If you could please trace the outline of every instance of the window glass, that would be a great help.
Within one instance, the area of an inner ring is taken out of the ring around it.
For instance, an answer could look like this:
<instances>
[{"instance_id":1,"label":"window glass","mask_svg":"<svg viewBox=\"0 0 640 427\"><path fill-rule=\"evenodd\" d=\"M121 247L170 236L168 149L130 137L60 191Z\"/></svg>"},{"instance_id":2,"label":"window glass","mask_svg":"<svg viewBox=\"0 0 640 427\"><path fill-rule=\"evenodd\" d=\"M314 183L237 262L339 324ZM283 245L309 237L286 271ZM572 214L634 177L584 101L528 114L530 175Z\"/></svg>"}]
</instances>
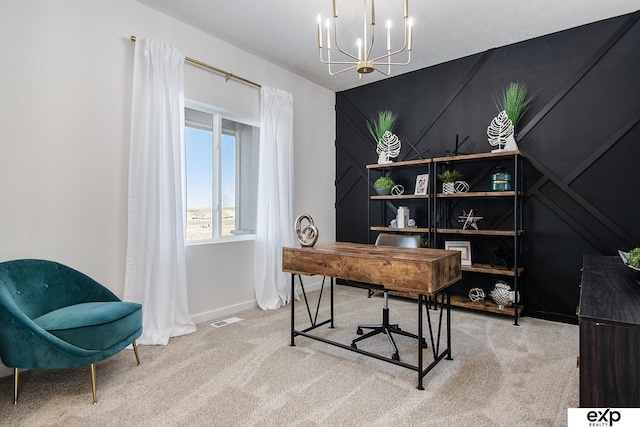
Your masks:
<instances>
[{"instance_id":1,"label":"window glass","mask_svg":"<svg viewBox=\"0 0 640 427\"><path fill-rule=\"evenodd\" d=\"M186 126L185 133L186 202L187 206L187 231L186 236L187 240L212 239L213 185L213 132Z\"/></svg>"},{"instance_id":2,"label":"window glass","mask_svg":"<svg viewBox=\"0 0 640 427\"><path fill-rule=\"evenodd\" d=\"M217 111L212 107L190 106L185 109L185 156L187 203L187 241L226 239L237 235L254 234L256 221L257 179L259 144L259 128L249 121L245 122L231 114Z\"/></svg>"}]
</instances>

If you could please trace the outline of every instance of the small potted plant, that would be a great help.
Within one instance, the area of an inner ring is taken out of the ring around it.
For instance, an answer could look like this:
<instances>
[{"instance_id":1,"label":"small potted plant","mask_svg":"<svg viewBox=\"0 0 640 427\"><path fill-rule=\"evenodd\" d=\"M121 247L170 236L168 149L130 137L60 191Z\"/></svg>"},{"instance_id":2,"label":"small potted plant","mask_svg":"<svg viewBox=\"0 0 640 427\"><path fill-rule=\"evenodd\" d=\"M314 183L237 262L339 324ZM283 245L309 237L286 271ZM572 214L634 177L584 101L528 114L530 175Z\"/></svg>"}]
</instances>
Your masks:
<instances>
[{"instance_id":1,"label":"small potted plant","mask_svg":"<svg viewBox=\"0 0 640 427\"><path fill-rule=\"evenodd\" d=\"M451 194L455 192L455 182L463 177L463 174L456 170L445 170L445 171L437 175L438 179L443 182L443 188L442 192L446 194Z\"/></svg>"},{"instance_id":2,"label":"small potted plant","mask_svg":"<svg viewBox=\"0 0 640 427\"><path fill-rule=\"evenodd\" d=\"M378 113L377 120L372 117L371 121L367 120L367 127L376 144L376 150L379 155L378 164L390 163L390 157L397 157L400 150L400 142L393 134L393 130L397 117L392 111L386 110ZM385 140L385 135L388 131L389 135ZM388 143L389 139L393 142Z\"/></svg>"},{"instance_id":3,"label":"small potted plant","mask_svg":"<svg viewBox=\"0 0 640 427\"><path fill-rule=\"evenodd\" d=\"M383 176L379 178L374 182L374 187L378 195L387 195L391 194L391 190L395 185L393 179L387 176Z\"/></svg>"}]
</instances>

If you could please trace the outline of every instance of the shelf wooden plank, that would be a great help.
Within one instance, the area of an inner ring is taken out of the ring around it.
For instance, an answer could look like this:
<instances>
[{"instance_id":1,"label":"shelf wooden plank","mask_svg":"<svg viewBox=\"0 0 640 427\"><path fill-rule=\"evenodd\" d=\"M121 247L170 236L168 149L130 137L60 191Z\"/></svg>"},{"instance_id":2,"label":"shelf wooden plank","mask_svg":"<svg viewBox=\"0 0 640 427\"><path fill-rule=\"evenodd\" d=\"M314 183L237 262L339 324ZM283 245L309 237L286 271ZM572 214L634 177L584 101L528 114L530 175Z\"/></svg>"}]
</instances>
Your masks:
<instances>
[{"instance_id":1,"label":"shelf wooden plank","mask_svg":"<svg viewBox=\"0 0 640 427\"><path fill-rule=\"evenodd\" d=\"M402 195L371 195L370 198L372 200L392 200L415 199L429 199L430 195L428 194L424 195L418 194L420 195L410 194L404 194Z\"/></svg>"},{"instance_id":2,"label":"shelf wooden plank","mask_svg":"<svg viewBox=\"0 0 640 427\"><path fill-rule=\"evenodd\" d=\"M488 264L473 264L470 266L465 265L461 266L462 271L474 272L492 274L502 275L507 276L515 276L515 272L513 268L509 268L502 266L492 266ZM525 269L521 267L517 269L518 273L518 276L521 276Z\"/></svg>"},{"instance_id":3,"label":"shelf wooden plank","mask_svg":"<svg viewBox=\"0 0 640 427\"><path fill-rule=\"evenodd\" d=\"M515 236L515 230L500 230L482 229L478 230L472 229L456 229L440 228L436 228L436 233L447 234L475 235L500 236L510 237L511 236ZM524 235L524 230L518 230L518 236Z\"/></svg>"},{"instance_id":4,"label":"shelf wooden plank","mask_svg":"<svg viewBox=\"0 0 640 427\"><path fill-rule=\"evenodd\" d=\"M410 227L406 228L395 228L389 227L371 226L370 229L372 231L398 232L404 232L423 233L427 233L431 231L429 228Z\"/></svg>"},{"instance_id":5,"label":"shelf wooden plank","mask_svg":"<svg viewBox=\"0 0 640 427\"><path fill-rule=\"evenodd\" d=\"M383 170L390 169L407 167L411 167L426 166L433 162L433 159L429 158L430 159L420 159L416 160L402 161L394 162L386 164L372 164L366 165L366 169L381 169Z\"/></svg>"},{"instance_id":6,"label":"shelf wooden plank","mask_svg":"<svg viewBox=\"0 0 640 427\"><path fill-rule=\"evenodd\" d=\"M436 198L456 198L479 197L514 197L516 191L484 191L482 192L451 193L437 193ZM524 196L524 192L518 192L518 196Z\"/></svg>"},{"instance_id":7,"label":"shelf wooden plank","mask_svg":"<svg viewBox=\"0 0 640 427\"><path fill-rule=\"evenodd\" d=\"M435 163L450 163L462 161L482 160L495 159L508 158L516 155L520 156L524 158L525 157L523 152L519 150L515 150L513 151L509 151L493 153L489 152L464 155L453 156L434 158L430 160Z\"/></svg>"},{"instance_id":8,"label":"shelf wooden plank","mask_svg":"<svg viewBox=\"0 0 640 427\"><path fill-rule=\"evenodd\" d=\"M453 295L451 297L451 305L464 308L482 311L511 316L513 317L515 313L515 309L512 307L505 307L500 310L495 302L488 300L476 302L471 301L468 297ZM518 305L518 316L521 316L525 306Z\"/></svg>"}]
</instances>

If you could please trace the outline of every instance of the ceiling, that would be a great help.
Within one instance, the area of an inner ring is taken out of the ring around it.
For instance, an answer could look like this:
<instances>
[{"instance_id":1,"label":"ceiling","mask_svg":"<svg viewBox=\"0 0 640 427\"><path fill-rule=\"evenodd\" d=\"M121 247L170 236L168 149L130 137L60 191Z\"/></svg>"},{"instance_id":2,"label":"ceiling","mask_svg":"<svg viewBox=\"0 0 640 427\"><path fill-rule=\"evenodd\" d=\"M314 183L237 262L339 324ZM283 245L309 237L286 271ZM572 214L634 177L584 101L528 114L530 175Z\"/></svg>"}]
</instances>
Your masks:
<instances>
[{"instance_id":1,"label":"ceiling","mask_svg":"<svg viewBox=\"0 0 640 427\"><path fill-rule=\"evenodd\" d=\"M392 76L423 68L487 50L608 18L640 10L640 0L539 0L533 1L493 0L409 0L409 13L414 22L413 49L410 65L392 68ZM320 13L324 20L332 15L332 0L138 0L138 1L314 82L333 91L341 91L386 78L383 74L375 72L359 78L355 70L334 76L328 75L327 66L320 62L317 44L317 17ZM363 1L336 0L341 47L355 52L355 39L363 36ZM390 18L393 23L392 37L395 42L401 40L403 0L377 0L375 4L377 25L377 46L385 44L385 22ZM242 70L227 70L238 75L248 77ZM188 46L183 49L188 57Z\"/></svg>"}]
</instances>

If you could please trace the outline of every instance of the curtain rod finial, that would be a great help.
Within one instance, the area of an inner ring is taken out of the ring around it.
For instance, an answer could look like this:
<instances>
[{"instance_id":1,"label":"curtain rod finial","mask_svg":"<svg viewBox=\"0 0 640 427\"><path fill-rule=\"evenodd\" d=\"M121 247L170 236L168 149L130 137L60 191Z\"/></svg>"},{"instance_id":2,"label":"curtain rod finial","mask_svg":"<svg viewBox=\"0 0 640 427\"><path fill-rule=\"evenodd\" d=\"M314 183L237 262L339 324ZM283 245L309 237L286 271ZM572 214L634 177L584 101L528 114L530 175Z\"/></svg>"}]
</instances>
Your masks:
<instances>
[{"instance_id":1,"label":"curtain rod finial","mask_svg":"<svg viewBox=\"0 0 640 427\"><path fill-rule=\"evenodd\" d=\"M136 40L136 36L134 35L133 34L130 38L132 42L135 42Z\"/></svg>"}]
</instances>

